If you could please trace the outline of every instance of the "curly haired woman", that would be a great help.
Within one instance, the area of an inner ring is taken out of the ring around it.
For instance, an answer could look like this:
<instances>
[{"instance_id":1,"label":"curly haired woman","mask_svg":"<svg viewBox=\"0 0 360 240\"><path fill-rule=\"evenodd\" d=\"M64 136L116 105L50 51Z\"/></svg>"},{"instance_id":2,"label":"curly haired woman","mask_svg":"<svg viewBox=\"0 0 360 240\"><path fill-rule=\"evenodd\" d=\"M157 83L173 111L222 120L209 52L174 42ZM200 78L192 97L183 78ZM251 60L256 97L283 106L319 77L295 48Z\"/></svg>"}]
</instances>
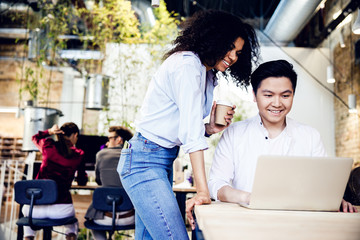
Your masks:
<instances>
[{"instance_id":1,"label":"curly haired woman","mask_svg":"<svg viewBox=\"0 0 360 240\"><path fill-rule=\"evenodd\" d=\"M213 90L217 83L216 73L220 72L224 74L226 78L231 79L239 86L248 86L252 63L258 60L258 42L253 28L235 16L222 11L208 10L196 14L184 22L184 27L174 42L174 47L164 56L165 60L160 67L150 83L141 111L142 117L136 121L136 133L129 143L129 147L122 150L118 168L122 183L134 205L136 214L135 219L136 228L135 233L135 239L188 239L188 235L172 189L172 166L181 145L184 152L189 154L196 184L197 194L191 199L187 201L187 218L194 229L194 221L190 213L194 206L200 204L207 204L211 202L206 180L203 151L208 148L205 137L223 130L228 127L232 120L234 111L230 110L225 118L228 125L222 126L214 124L216 102L213 103ZM210 122L204 125L203 119L210 114Z\"/></svg>"}]
</instances>

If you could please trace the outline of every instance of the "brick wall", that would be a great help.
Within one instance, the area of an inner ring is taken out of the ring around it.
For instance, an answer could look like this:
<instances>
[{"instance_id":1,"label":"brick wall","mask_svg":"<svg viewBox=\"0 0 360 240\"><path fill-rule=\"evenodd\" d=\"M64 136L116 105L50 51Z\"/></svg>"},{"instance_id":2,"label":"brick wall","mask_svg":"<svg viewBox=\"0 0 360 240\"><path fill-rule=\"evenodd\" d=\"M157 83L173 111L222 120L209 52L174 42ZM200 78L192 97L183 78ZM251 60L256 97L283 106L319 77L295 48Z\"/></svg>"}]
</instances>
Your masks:
<instances>
[{"instance_id":1,"label":"brick wall","mask_svg":"<svg viewBox=\"0 0 360 240\"><path fill-rule=\"evenodd\" d=\"M339 45L334 49L333 55L334 57L334 64L335 74L334 74L336 81L334 88L335 93L346 103L344 104L336 98L334 98L335 116L336 156L352 157L356 163L356 166L360 164L360 87L359 83L360 79L360 65L355 65L355 48L354 50L355 43L360 37L360 36L349 34L345 39L346 47L341 49ZM357 108L359 112L356 114L349 113L348 108L344 105L348 103L348 94L355 94L357 98Z\"/></svg>"},{"instance_id":2,"label":"brick wall","mask_svg":"<svg viewBox=\"0 0 360 240\"><path fill-rule=\"evenodd\" d=\"M28 61L23 62L22 60L9 59L5 60L0 60L0 107L16 107L20 106L22 109L24 106L23 101L28 100L30 95L26 93L22 93L22 101L20 101L19 89L20 89L20 80L22 75L21 70L23 66L28 66L35 69L35 63ZM38 106L43 107L47 107L59 109L60 105L59 103L61 94L63 73L55 70L52 71L46 70L44 72L43 79L40 83L41 86L38 101ZM20 118L16 118L14 113L0 113L0 135L7 136L22 137L24 128L23 118L20 114ZM48 84L49 79L51 79L49 94L43 85ZM22 80L25 81L23 76ZM24 86L24 82L21 85Z\"/></svg>"},{"instance_id":3,"label":"brick wall","mask_svg":"<svg viewBox=\"0 0 360 240\"><path fill-rule=\"evenodd\" d=\"M17 107L24 108L24 101L31 99L30 96L25 90L22 94L20 99L19 91L20 87L24 87L25 83L25 71L21 72L25 67L29 67L35 71L36 69L36 63L27 59L23 60L23 56L27 57L27 50L24 46L24 42L20 42L16 43L12 41L6 41L2 40L0 44L0 75L0 107ZM46 67L41 78L40 87L37 106L42 107L46 107L60 109L60 103L62 90L63 74L59 69ZM0 113L0 136L22 137L24 129L24 120L22 114L17 119L14 113ZM79 126L82 130L83 134L95 135L98 134L99 111L88 110L84 109L83 120L85 126ZM79 68L85 68L90 73L101 73L101 62L95 61L81 62ZM47 86L50 86L49 92Z\"/></svg>"}]
</instances>

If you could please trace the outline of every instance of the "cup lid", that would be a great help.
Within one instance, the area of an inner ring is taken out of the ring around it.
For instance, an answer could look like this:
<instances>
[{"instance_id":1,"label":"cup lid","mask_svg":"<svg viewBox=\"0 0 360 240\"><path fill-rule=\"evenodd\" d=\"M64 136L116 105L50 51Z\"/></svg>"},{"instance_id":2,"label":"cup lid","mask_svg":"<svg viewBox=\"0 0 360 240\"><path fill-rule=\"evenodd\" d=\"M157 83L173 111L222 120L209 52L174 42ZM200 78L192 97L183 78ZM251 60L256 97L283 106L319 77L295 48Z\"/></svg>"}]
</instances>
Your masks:
<instances>
[{"instance_id":1,"label":"cup lid","mask_svg":"<svg viewBox=\"0 0 360 240\"><path fill-rule=\"evenodd\" d=\"M233 104L230 102L226 100L217 100L216 103L221 105L225 105L228 106L233 107Z\"/></svg>"}]
</instances>

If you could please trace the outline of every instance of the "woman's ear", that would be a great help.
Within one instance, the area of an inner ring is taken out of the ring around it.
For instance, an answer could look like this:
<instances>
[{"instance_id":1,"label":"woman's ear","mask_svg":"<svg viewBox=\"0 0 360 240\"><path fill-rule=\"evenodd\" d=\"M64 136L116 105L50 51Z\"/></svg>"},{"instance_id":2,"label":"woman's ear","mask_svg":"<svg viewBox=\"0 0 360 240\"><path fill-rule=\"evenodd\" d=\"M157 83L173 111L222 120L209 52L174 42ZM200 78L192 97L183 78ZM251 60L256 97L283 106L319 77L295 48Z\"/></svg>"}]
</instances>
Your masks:
<instances>
[{"instance_id":1,"label":"woman's ear","mask_svg":"<svg viewBox=\"0 0 360 240\"><path fill-rule=\"evenodd\" d=\"M74 134L75 142L74 144L76 144L77 140L78 142L79 137L79 133L77 132Z\"/></svg>"},{"instance_id":2,"label":"woman's ear","mask_svg":"<svg viewBox=\"0 0 360 240\"><path fill-rule=\"evenodd\" d=\"M64 136L74 145L77 143L79 133L78 135L77 131L76 133L72 133L69 137Z\"/></svg>"}]
</instances>

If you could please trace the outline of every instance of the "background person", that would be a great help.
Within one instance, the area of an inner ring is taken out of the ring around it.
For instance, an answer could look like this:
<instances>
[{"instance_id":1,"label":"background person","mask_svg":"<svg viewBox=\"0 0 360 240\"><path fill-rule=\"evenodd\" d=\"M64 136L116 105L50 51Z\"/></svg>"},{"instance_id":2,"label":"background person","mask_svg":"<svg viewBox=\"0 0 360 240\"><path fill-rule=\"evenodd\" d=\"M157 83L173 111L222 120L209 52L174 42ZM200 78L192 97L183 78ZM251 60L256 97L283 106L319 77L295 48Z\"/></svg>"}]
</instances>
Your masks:
<instances>
[{"instance_id":1,"label":"background person","mask_svg":"<svg viewBox=\"0 0 360 240\"><path fill-rule=\"evenodd\" d=\"M360 206L360 167L355 167L351 172L344 195L344 199L354 205L359 206Z\"/></svg>"},{"instance_id":2,"label":"background person","mask_svg":"<svg viewBox=\"0 0 360 240\"><path fill-rule=\"evenodd\" d=\"M254 95L254 100L257 104L259 114L254 117L244 121L236 122L224 132L217 146L209 176L209 186L211 197L216 200L227 202L242 202L249 203L251 200L251 194L254 178L258 156L265 155L318 156L316 157L327 156L318 131L311 127L297 122L287 116L292 107L297 80L297 76L291 64L284 60L277 60L261 64L251 75L251 83ZM351 204L343 200L340 208L345 212L351 212L358 211Z\"/></svg>"},{"instance_id":3,"label":"background person","mask_svg":"<svg viewBox=\"0 0 360 240\"><path fill-rule=\"evenodd\" d=\"M100 185L104 187L122 187L119 175L116 170L124 142L130 140L133 135L130 130L124 127L118 126L111 126L108 131L108 141L106 144L107 148L100 150L96 155L96 163L95 168L96 178L95 180L99 186ZM108 212L99 211L93 208L92 203L89 207L85 216L86 219L94 219L94 222L101 225L112 225L112 213ZM115 225L127 225L134 224L135 220L135 214L134 209L130 211L125 211L117 214ZM106 239L106 231L101 231L91 230L93 236L95 240L101 240Z\"/></svg>"},{"instance_id":4,"label":"background person","mask_svg":"<svg viewBox=\"0 0 360 240\"><path fill-rule=\"evenodd\" d=\"M189 153L197 189L197 194L191 199L187 201L187 218L194 229L194 222L190 212L195 204L211 203L206 181L203 151L208 148L204 135L209 135L219 132L228 127L234 114L233 110L229 111L226 117L227 126L215 125L214 120L213 90L217 83L216 72L223 72L225 77L230 75L237 85L248 86L252 60L257 59L258 42L254 31L251 26L242 22L238 17L222 11L210 10L197 13L186 21L181 32L174 42L174 46L165 56L166 60L162 64L152 79L148 88L141 111L142 116L136 123L136 133L129 143L129 148L122 150L118 168L122 183L135 207L135 239L188 239L188 235L177 203L172 189L173 175L172 177L173 162L178 155L180 145L186 154ZM210 122L204 125L203 119L210 114Z\"/></svg>"},{"instance_id":5,"label":"background person","mask_svg":"<svg viewBox=\"0 0 360 240\"><path fill-rule=\"evenodd\" d=\"M62 125L60 129L56 124L51 128L44 131L40 131L32 137L32 140L42 154L42 162L38 173L35 179L52 179L57 183L58 191L58 199L54 204L50 205L34 206L33 213L33 218L54 218L52 219L74 216L75 213L70 192L70 188L76 171L82 161L84 152L82 150L75 147L79 134L79 129L75 123L67 122ZM76 239L78 228L78 223L67 225L65 225L66 239ZM26 240L34 239L35 233L30 227L24 226L24 235ZM22 211L24 216L28 216L29 209L29 205L24 205ZM57 142L48 137L55 134L59 137Z\"/></svg>"}]
</instances>

